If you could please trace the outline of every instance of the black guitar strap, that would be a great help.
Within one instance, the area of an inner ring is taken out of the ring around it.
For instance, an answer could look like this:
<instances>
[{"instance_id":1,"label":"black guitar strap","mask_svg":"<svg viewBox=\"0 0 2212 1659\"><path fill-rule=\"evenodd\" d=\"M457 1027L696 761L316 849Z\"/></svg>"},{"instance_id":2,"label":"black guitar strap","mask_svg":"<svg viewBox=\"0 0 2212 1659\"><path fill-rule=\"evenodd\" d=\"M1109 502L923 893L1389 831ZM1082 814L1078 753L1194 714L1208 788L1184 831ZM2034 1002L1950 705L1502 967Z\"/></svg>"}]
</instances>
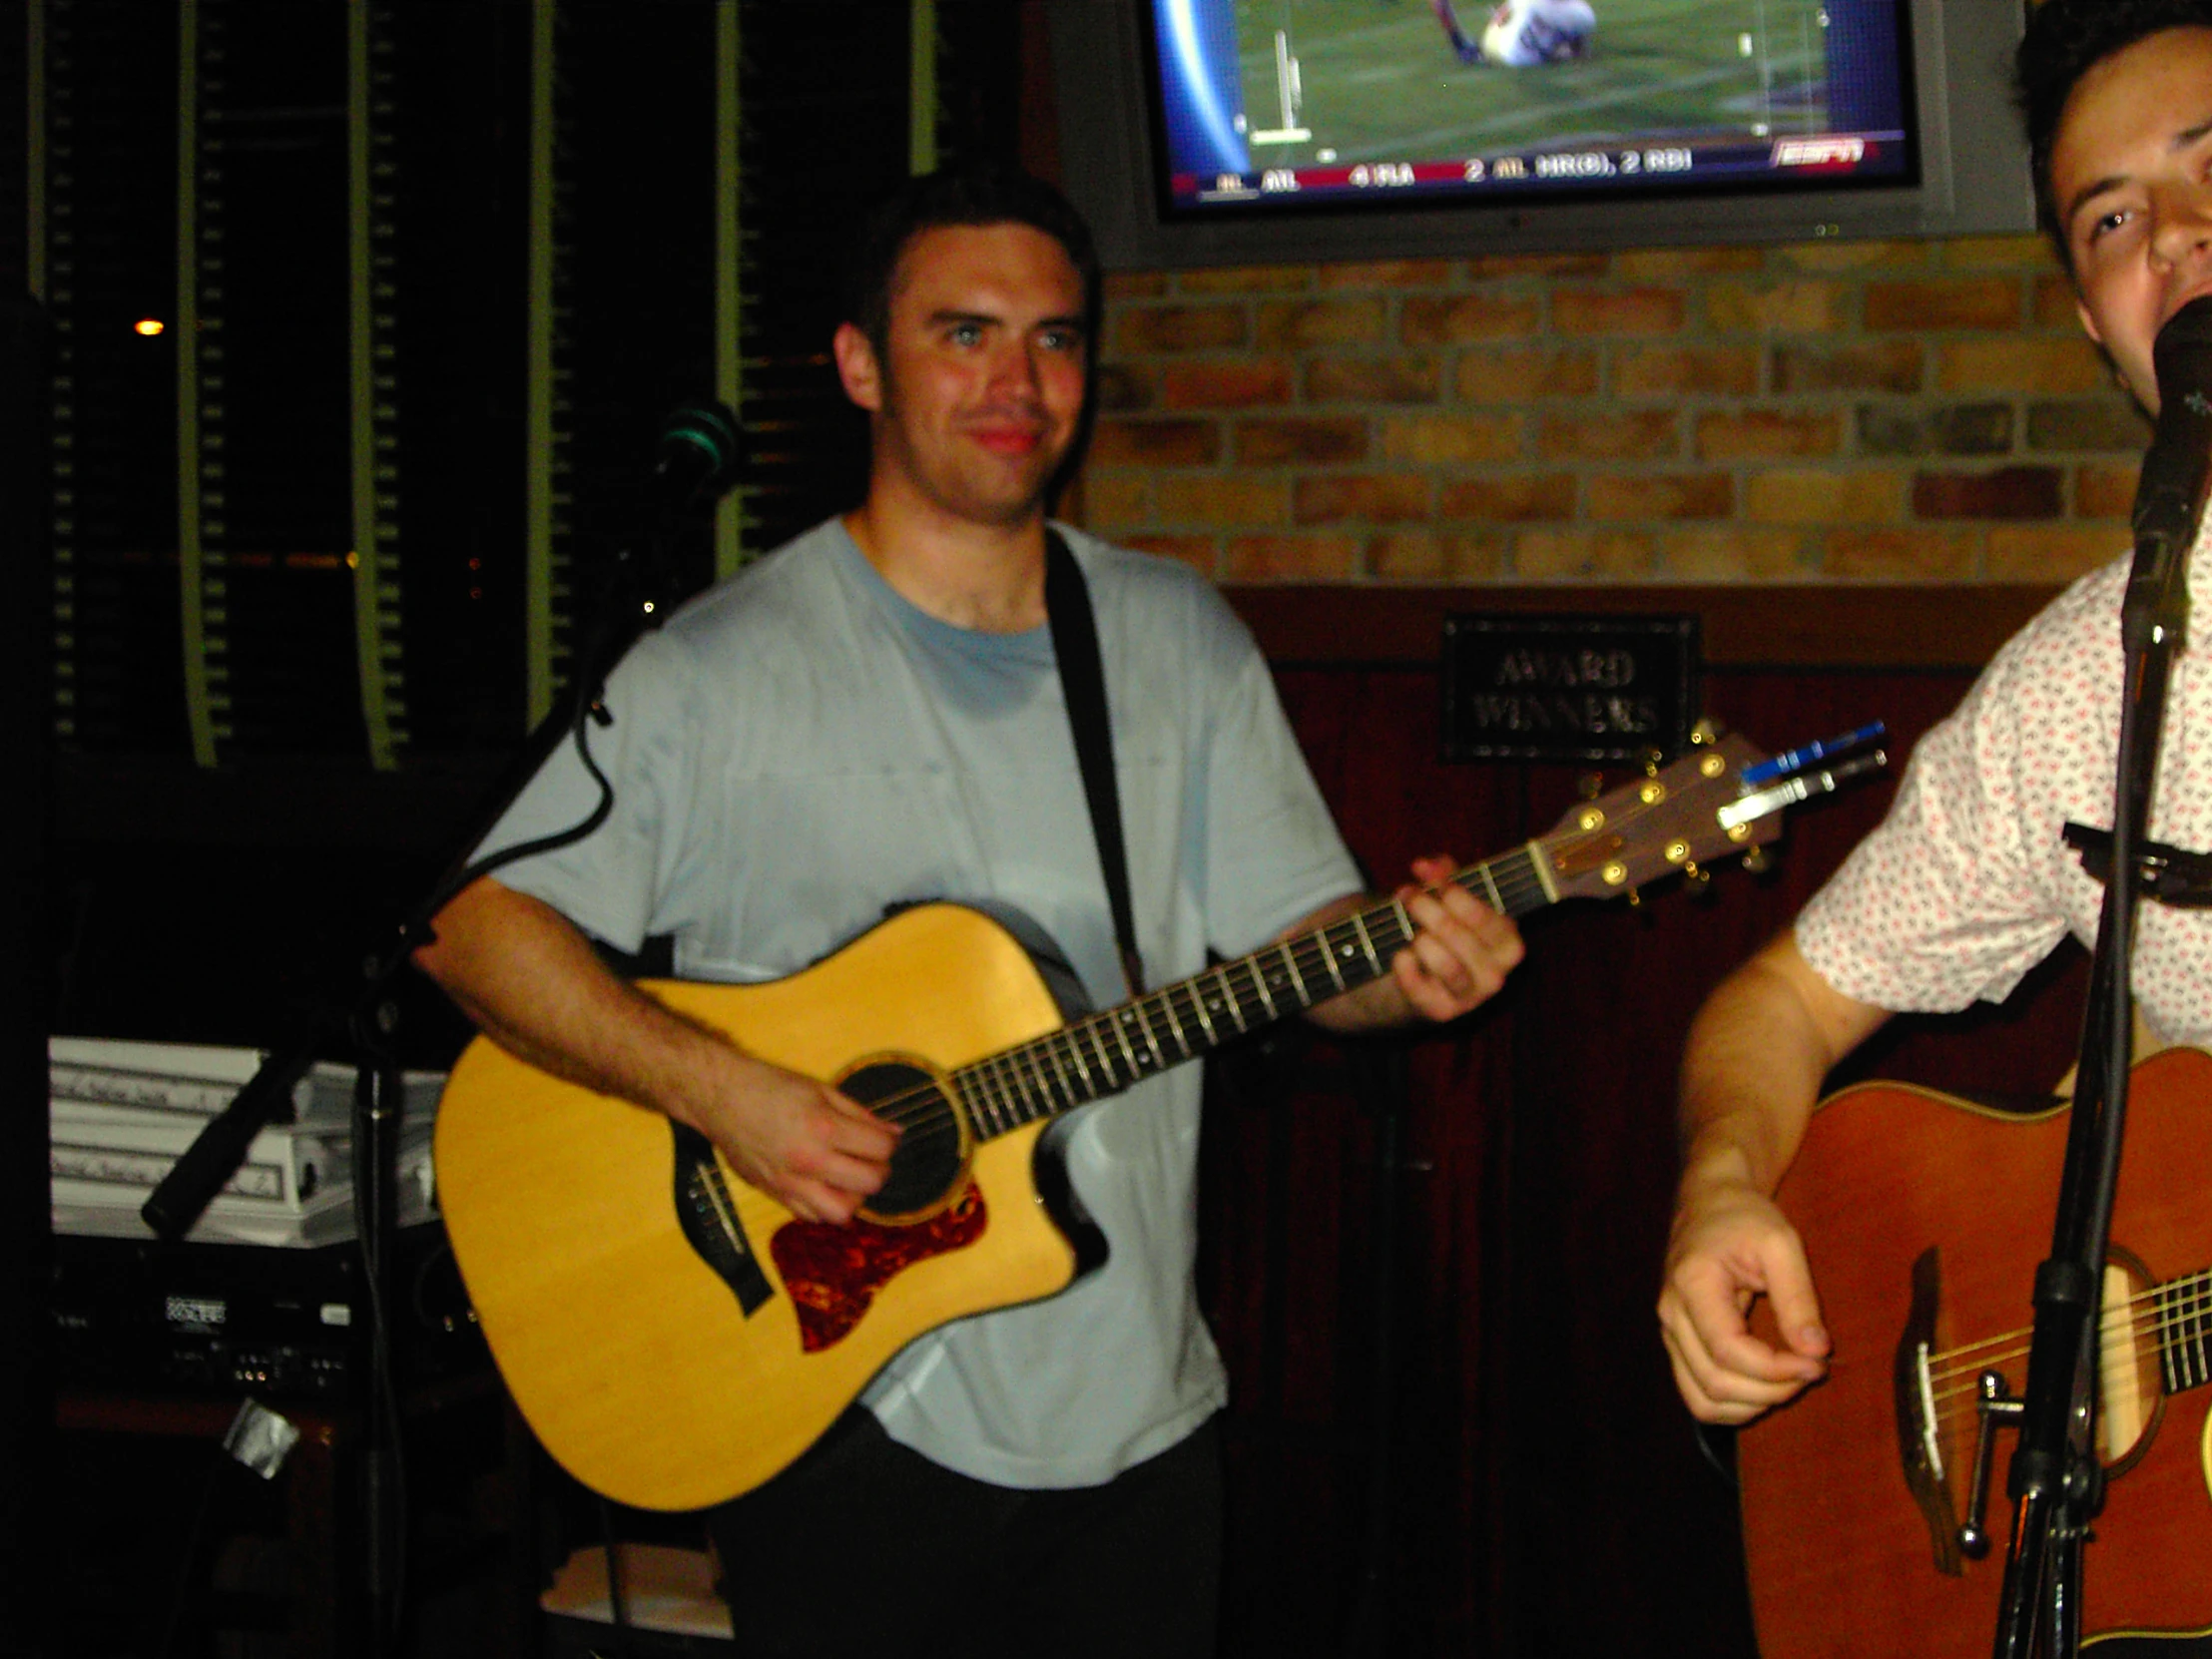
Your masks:
<instances>
[{"instance_id":1,"label":"black guitar strap","mask_svg":"<svg viewBox=\"0 0 2212 1659\"><path fill-rule=\"evenodd\" d=\"M1047 528L1045 600L1051 634L1129 994L1135 996L1144 988L1144 971L1135 938L1106 695L1094 617L1082 571L1057 532Z\"/></svg>"}]
</instances>

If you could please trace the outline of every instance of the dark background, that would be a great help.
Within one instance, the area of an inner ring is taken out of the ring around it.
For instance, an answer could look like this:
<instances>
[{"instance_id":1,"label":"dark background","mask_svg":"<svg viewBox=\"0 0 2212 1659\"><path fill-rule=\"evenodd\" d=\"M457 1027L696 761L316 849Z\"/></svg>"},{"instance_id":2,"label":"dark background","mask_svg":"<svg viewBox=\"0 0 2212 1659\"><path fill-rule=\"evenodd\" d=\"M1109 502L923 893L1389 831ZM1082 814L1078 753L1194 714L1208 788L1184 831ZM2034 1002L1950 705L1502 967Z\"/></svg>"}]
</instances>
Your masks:
<instances>
[{"instance_id":1,"label":"dark background","mask_svg":"<svg viewBox=\"0 0 2212 1659\"><path fill-rule=\"evenodd\" d=\"M1672 1203L1674 1070L1690 1017L1708 989L1784 924L1888 805L1884 782L1796 812L1766 874L1721 865L1701 896L1660 885L1638 906L1570 902L1524 921L1529 956L1497 1000L1455 1030L1381 1051L1305 1046L1272 1071L1233 1071L1208 1120L1204 1285L1234 1377L1231 1652L1330 1652L1380 1602L1393 1653L1540 1655L1752 1655L1726 1432L1700 1440L1674 1392L1652 1313ZM1577 799L1578 769L1559 765L1449 765L1438 761L1439 688L1432 663L1391 659L1475 601L1465 591L1346 597L1280 590L1241 599L1273 655L1298 734L1356 850L1383 877L1440 840L1492 852L1553 829ZM1770 749L1885 718L1898 756L1964 691L1971 674L1944 661L1995 645L2026 594L1927 592L1920 622L1902 622L1904 596L1675 591L1606 594L1604 610L1702 610L1709 656L1704 707ZM2023 1098L2045 1092L2071 1059L2086 958L2069 944L2000 1010L1893 1022L1835 1081L1878 1075ZM1378 1082L1402 1057L1404 1141L1395 1169L1377 1177ZM1384 1191L1396 1207L1393 1269L1376 1275ZM1483 593L1483 608L1543 610L1557 595ZM1387 1542L1369 1541L1382 1443ZM1776 638L1820 638L1820 654L1774 661ZM1892 1448L1869 1447L1868 1480L1896 1479ZM1394 1364L1377 1364L1384 1310L1394 1323Z\"/></svg>"}]
</instances>

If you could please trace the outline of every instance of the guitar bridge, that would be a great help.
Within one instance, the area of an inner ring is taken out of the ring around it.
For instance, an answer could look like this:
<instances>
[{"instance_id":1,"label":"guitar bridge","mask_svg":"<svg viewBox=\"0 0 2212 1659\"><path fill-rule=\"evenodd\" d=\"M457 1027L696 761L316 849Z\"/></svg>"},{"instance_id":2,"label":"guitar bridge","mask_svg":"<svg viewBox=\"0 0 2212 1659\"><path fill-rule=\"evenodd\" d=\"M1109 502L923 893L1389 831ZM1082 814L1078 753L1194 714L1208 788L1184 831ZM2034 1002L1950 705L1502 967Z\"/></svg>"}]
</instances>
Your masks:
<instances>
[{"instance_id":1,"label":"guitar bridge","mask_svg":"<svg viewBox=\"0 0 2212 1659\"><path fill-rule=\"evenodd\" d=\"M1894 1379L1898 1435L1905 1480L1929 1527L1936 1571L1948 1576L1962 1576L1963 1566L1958 1524L1947 1480L1941 1441L1941 1419L1935 1400L1931 1365L1940 1304L1940 1253L1933 1247L1922 1253L1912 1265L1912 1308L1895 1354Z\"/></svg>"},{"instance_id":2,"label":"guitar bridge","mask_svg":"<svg viewBox=\"0 0 2212 1659\"><path fill-rule=\"evenodd\" d=\"M1945 1422L1938 1389L1956 1391L1958 1373L1953 1363L1950 1380L1938 1383L1934 1370L1946 1359L1934 1347L1941 1294L1938 1252L1931 1248L1913 1264L1913 1307L1895 1357L1895 1382L1899 1438L1907 1482L1930 1527L1937 1571L1957 1577L1965 1560L1983 1560L1992 1548L1986 1517L1998 1431L2019 1426L2025 1408L2001 1371L1985 1367L1976 1377L1972 1406L1974 1432L1963 1522L1959 1521L1945 1464ZM2167 1353L2150 1323L2129 1312L2154 1289L2148 1269L2124 1248L2112 1244L2104 1275L2098 1366L2097 1450L2109 1477L2116 1478L2144 1454L2163 1414L2165 1392L2160 1366Z\"/></svg>"},{"instance_id":3,"label":"guitar bridge","mask_svg":"<svg viewBox=\"0 0 2212 1659\"><path fill-rule=\"evenodd\" d=\"M748 1318L773 1298L773 1288L752 1249L734 1201L722 1177L711 1142L697 1131L674 1123L674 1202L679 1228L694 1251L727 1285Z\"/></svg>"}]
</instances>

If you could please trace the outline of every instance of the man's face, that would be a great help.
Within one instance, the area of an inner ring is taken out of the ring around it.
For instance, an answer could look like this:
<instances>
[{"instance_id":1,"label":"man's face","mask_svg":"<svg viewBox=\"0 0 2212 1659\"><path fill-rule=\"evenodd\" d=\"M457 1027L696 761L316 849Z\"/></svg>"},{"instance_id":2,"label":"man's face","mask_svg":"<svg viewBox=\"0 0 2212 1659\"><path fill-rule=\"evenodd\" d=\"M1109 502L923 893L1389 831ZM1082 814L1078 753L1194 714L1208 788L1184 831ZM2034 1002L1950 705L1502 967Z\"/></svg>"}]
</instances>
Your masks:
<instances>
[{"instance_id":1,"label":"man's face","mask_svg":"<svg viewBox=\"0 0 2212 1659\"><path fill-rule=\"evenodd\" d=\"M2134 395L2155 415L2159 404L2151 351L2159 329L2185 302L2212 290L2212 29L2186 26L2147 37L2094 65L2074 87L2061 118L2050 160L2050 184L2072 263L2083 326L2109 352Z\"/></svg>"},{"instance_id":2,"label":"man's face","mask_svg":"<svg viewBox=\"0 0 2212 1659\"><path fill-rule=\"evenodd\" d=\"M1041 510L1044 492L1074 438L1085 389L1084 293L1081 278L1058 241L1024 224L931 228L908 242L894 276L883 361L849 323L837 332L837 356L846 391L873 419L873 490L909 490L954 519L997 526L1017 525Z\"/></svg>"}]
</instances>

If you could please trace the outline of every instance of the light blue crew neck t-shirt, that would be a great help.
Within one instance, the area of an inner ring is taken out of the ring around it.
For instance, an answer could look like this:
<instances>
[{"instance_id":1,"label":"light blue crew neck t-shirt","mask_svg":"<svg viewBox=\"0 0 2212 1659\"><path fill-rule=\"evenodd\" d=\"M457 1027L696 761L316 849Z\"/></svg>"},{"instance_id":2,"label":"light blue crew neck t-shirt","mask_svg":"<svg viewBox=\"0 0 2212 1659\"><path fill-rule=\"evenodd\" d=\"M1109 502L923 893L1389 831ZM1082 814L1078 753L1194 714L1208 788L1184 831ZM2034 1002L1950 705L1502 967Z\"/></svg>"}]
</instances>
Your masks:
<instances>
[{"instance_id":1,"label":"light blue crew neck t-shirt","mask_svg":"<svg viewBox=\"0 0 2212 1659\"><path fill-rule=\"evenodd\" d=\"M612 817L577 845L506 865L498 879L548 902L618 950L669 933L679 976L730 982L782 977L816 961L909 902L942 899L1015 906L1060 945L1099 1008L1127 998L1049 630L994 635L943 624L897 595L832 519L696 599L633 649L608 682L612 727L591 729L591 752L616 789ZM861 1396L891 1436L945 1466L1003 1486L1094 1485L1173 1444L1223 1401L1226 1376L1194 1301L1195 1190L1200 1068L1187 1064L1070 1115L1063 1129L1074 1192L1109 1242L1108 1262L1058 1297L941 1327L902 1349ZM1241 955L1361 883L1281 712L1270 675L1250 636L1212 587L1190 569L1062 530L1085 576L1098 624L1139 948L1154 985L1200 971L1211 951ZM567 828L591 812L598 791L564 745L483 845L486 851Z\"/></svg>"}]
</instances>

